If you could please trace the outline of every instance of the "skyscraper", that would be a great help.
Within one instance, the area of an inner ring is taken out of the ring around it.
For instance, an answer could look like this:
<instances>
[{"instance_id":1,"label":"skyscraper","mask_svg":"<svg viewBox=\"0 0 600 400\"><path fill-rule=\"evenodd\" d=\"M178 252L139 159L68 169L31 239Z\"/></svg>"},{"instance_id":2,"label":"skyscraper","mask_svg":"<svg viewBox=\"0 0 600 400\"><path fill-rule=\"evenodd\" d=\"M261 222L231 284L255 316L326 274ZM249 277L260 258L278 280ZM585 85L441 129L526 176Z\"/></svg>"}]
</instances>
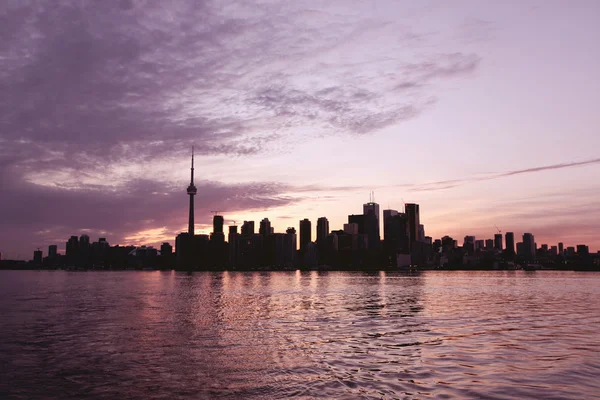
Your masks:
<instances>
[{"instance_id":1,"label":"skyscraper","mask_svg":"<svg viewBox=\"0 0 600 400\"><path fill-rule=\"evenodd\" d=\"M88 235L86 234L82 234L79 239L79 244L80 248L87 247L85 248L89 247L90 243L90 239Z\"/></svg>"},{"instance_id":2,"label":"skyscraper","mask_svg":"<svg viewBox=\"0 0 600 400\"><path fill-rule=\"evenodd\" d=\"M365 220L365 234L367 234L370 248L378 248L380 244L380 227L379 208L379 204L372 201L363 205L363 213Z\"/></svg>"},{"instance_id":3,"label":"skyscraper","mask_svg":"<svg viewBox=\"0 0 600 400\"><path fill-rule=\"evenodd\" d=\"M190 236L194 236L194 228L195 224L194 221L194 197L197 193L197 189L194 184L194 157L193 146L192 148L191 171L191 180L190 184L187 189L187 193L189 196L190 201L189 206L189 219L188 232Z\"/></svg>"},{"instance_id":4,"label":"skyscraper","mask_svg":"<svg viewBox=\"0 0 600 400\"><path fill-rule=\"evenodd\" d=\"M42 251L38 249L39 250L35 250L34 253L33 260L34 264L40 265L42 263L43 255Z\"/></svg>"},{"instance_id":5,"label":"skyscraper","mask_svg":"<svg viewBox=\"0 0 600 400\"><path fill-rule=\"evenodd\" d=\"M410 247L410 237L408 225L408 220L405 213L399 213L395 210L383 210L384 220L384 251L388 257L392 257L393 262L396 254L408 254Z\"/></svg>"},{"instance_id":6,"label":"skyscraper","mask_svg":"<svg viewBox=\"0 0 600 400\"><path fill-rule=\"evenodd\" d=\"M562 256L564 255L564 244L561 242L559 242L558 245L558 254Z\"/></svg>"},{"instance_id":7,"label":"skyscraper","mask_svg":"<svg viewBox=\"0 0 600 400\"><path fill-rule=\"evenodd\" d=\"M536 255L536 247L534 237L534 235L530 233L524 233L523 236L523 254L528 261L535 261Z\"/></svg>"},{"instance_id":8,"label":"skyscraper","mask_svg":"<svg viewBox=\"0 0 600 400\"><path fill-rule=\"evenodd\" d=\"M503 249L502 240L503 238L501 233L499 233L494 235L494 246L496 249L501 251Z\"/></svg>"},{"instance_id":9,"label":"skyscraper","mask_svg":"<svg viewBox=\"0 0 600 400\"><path fill-rule=\"evenodd\" d=\"M291 266L294 262L296 257L297 241L296 230L292 227L287 227L284 242L285 254L284 256L287 263Z\"/></svg>"},{"instance_id":10,"label":"skyscraper","mask_svg":"<svg viewBox=\"0 0 600 400\"><path fill-rule=\"evenodd\" d=\"M326 217L320 217L317 221L317 238L316 240L318 244L326 243L325 242L329 233L329 223Z\"/></svg>"},{"instance_id":11,"label":"skyscraper","mask_svg":"<svg viewBox=\"0 0 600 400\"><path fill-rule=\"evenodd\" d=\"M241 234L244 235L253 235L255 232L255 225L254 221L244 221L241 228Z\"/></svg>"},{"instance_id":12,"label":"skyscraper","mask_svg":"<svg viewBox=\"0 0 600 400\"><path fill-rule=\"evenodd\" d=\"M161 254L161 255L165 257L170 256L173 254L173 247L167 242L163 242L160 248Z\"/></svg>"},{"instance_id":13,"label":"skyscraper","mask_svg":"<svg viewBox=\"0 0 600 400\"><path fill-rule=\"evenodd\" d=\"M475 243L476 239L475 236L472 236L468 235L464 237L463 245L463 249L466 251L470 254L474 252L475 250Z\"/></svg>"},{"instance_id":14,"label":"skyscraper","mask_svg":"<svg viewBox=\"0 0 600 400\"><path fill-rule=\"evenodd\" d=\"M410 203L405 205L405 212L407 216L411 242L419 241L422 239L419 235L420 216L419 213L419 204Z\"/></svg>"},{"instance_id":15,"label":"skyscraper","mask_svg":"<svg viewBox=\"0 0 600 400\"><path fill-rule=\"evenodd\" d=\"M361 234L365 234L366 231L365 226L365 216L361 214L362 215L357 215L353 214L348 216L348 223L351 224L356 224L358 227L358 233Z\"/></svg>"},{"instance_id":16,"label":"skyscraper","mask_svg":"<svg viewBox=\"0 0 600 400\"><path fill-rule=\"evenodd\" d=\"M48 249L48 257L51 258L56 258L57 256L57 245L50 245Z\"/></svg>"},{"instance_id":17,"label":"skyscraper","mask_svg":"<svg viewBox=\"0 0 600 400\"><path fill-rule=\"evenodd\" d=\"M311 241L311 221L305 218L305 219L300 221L300 251L304 251L306 247Z\"/></svg>"},{"instance_id":18,"label":"skyscraper","mask_svg":"<svg viewBox=\"0 0 600 400\"><path fill-rule=\"evenodd\" d=\"M261 220L259 227L259 234L264 235L262 236L267 236L271 234L271 224L268 218L263 218L265 219Z\"/></svg>"},{"instance_id":19,"label":"skyscraper","mask_svg":"<svg viewBox=\"0 0 600 400\"><path fill-rule=\"evenodd\" d=\"M214 215L213 220L213 233L218 233L223 234L224 232L223 228L224 224L224 220L223 216L219 215Z\"/></svg>"},{"instance_id":20,"label":"skyscraper","mask_svg":"<svg viewBox=\"0 0 600 400\"><path fill-rule=\"evenodd\" d=\"M225 240L224 229L223 231L224 220L223 216L219 215L214 215L213 218L213 231L210 237L210 241L217 243L223 243ZM215 250L214 248L213 251Z\"/></svg>"},{"instance_id":21,"label":"skyscraper","mask_svg":"<svg viewBox=\"0 0 600 400\"><path fill-rule=\"evenodd\" d=\"M511 254L515 254L515 248L514 233L512 232L506 232L505 237L505 246L507 253Z\"/></svg>"},{"instance_id":22,"label":"skyscraper","mask_svg":"<svg viewBox=\"0 0 600 400\"><path fill-rule=\"evenodd\" d=\"M75 264L77 260L79 249L79 240L77 236L73 235L69 239L66 244L66 255L67 263L71 265Z\"/></svg>"},{"instance_id":23,"label":"skyscraper","mask_svg":"<svg viewBox=\"0 0 600 400\"><path fill-rule=\"evenodd\" d=\"M390 217L396 215L398 215L398 211L396 210L390 209L387 209L383 210L383 222L384 232L383 230L384 235L383 239L385 240L386 236L386 220Z\"/></svg>"},{"instance_id":24,"label":"skyscraper","mask_svg":"<svg viewBox=\"0 0 600 400\"><path fill-rule=\"evenodd\" d=\"M229 250L228 265L235 267L237 264L237 249L238 227L235 225L229 225L228 236Z\"/></svg>"}]
</instances>

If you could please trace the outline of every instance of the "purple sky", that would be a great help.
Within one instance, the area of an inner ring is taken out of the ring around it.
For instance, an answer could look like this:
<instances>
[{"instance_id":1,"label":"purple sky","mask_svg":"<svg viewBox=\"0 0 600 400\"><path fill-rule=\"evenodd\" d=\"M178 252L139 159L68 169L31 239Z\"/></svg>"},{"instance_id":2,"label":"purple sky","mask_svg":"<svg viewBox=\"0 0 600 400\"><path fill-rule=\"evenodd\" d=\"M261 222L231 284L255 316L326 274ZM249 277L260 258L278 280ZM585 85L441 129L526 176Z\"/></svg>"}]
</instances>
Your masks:
<instances>
[{"instance_id":1,"label":"purple sky","mask_svg":"<svg viewBox=\"0 0 600 400\"><path fill-rule=\"evenodd\" d=\"M341 228L349 213L360 213L372 189L382 208L401 209L403 201L420 203L427 236L439 237L447 233L460 241L466 233L489 239L497 230L534 233L538 243L589 244L594 252L600 248L600 78L600 2L596 1L327 1L323 7L312 1L92 1L39 1L7 0L0 2L0 250L7 258L30 258L34 248L57 243L61 249L69 235L106 236L111 243L157 244L186 229L190 147L194 144L197 151L196 229L209 233L213 209L221 211L227 222L268 217L279 232L305 218L329 217L331 229Z\"/></svg>"}]
</instances>

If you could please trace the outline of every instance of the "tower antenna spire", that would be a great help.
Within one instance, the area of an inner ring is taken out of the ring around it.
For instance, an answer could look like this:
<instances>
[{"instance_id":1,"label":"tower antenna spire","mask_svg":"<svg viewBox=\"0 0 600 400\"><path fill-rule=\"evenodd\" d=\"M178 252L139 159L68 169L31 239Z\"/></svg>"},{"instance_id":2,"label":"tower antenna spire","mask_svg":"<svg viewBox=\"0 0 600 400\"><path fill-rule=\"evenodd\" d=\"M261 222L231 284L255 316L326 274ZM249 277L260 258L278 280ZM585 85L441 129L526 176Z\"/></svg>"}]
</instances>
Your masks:
<instances>
[{"instance_id":1,"label":"tower antenna spire","mask_svg":"<svg viewBox=\"0 0 600 400\"><path fill-rule=\"evenodd\" d=\"M187 193L190 199L189 210L189 218L188 231L189 235L194 236L195 232L194 228L195 224L194 217L194 197L197 193L197 189L194 184L194 147L192 144L191 174L191 180L190 184L187 189Z\"/></svg>"},{"instance_id":2,"label":"tower antenna spire","mask_svg":"<svg viewBox=\"0 0 600 400\"><path fill-rule=\"evenodd\" d=\"M195 184L194 183L194 147L192 144L192 150L191 167L191 185Z\"/></svg>"}]
</instances>

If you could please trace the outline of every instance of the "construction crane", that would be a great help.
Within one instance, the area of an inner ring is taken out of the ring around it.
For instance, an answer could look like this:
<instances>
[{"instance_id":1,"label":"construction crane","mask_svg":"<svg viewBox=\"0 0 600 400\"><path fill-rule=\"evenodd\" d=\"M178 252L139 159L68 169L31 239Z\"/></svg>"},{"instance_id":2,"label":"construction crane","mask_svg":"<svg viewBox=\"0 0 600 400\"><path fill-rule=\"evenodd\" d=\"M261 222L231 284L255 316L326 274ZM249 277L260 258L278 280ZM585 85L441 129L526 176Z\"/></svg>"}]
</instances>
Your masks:
<instances>
[{"instance_id":1,"label":"construction crane","mask_svg":"<svg viewBox=\"0 0 600 400\"><path fill-rule=\"evenodd\" d=\"M214 214L215 215L216 215L220 214L221 211L217 211L219 210L215 211L211 210L210 212Z\"/></svg>"},{"instance_id":2,"label":"construction crane","mask_svg":"<svg viewBox=\"0 0 600 400\"><path fill-rule=\"evenodd\" d=\"M500 229L495 225L494 225L500 235L502 233Z\"/></svg>"}]
</instances>

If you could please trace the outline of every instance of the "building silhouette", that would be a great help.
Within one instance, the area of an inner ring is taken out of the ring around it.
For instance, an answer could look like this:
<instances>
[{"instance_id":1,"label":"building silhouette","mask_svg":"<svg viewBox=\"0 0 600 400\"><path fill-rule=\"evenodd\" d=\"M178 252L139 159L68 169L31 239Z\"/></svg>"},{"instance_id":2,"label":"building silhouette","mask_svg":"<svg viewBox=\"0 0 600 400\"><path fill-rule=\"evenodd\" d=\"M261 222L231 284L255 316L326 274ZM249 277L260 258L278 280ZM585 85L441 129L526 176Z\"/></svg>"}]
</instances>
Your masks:
<instances>
[{"instance_id":1,"label":"building silhouette","mask_svg":"<svg viewBox=\"0 0 600 400\"><path fill-rule=\"evenodd\" d=\"M254 221L244 221L241 228L241 234L244 235L253 235L255 232L255 225Z\"/></svg>"},{"instance_id":2,"label":"building silhouette","mask_svg":"<svg viewBox=\"0 0 600 400\"><path fill-rule=\"evenodd\" d=\"M273 229L270 222L268 218L264 218L260 223L259 228L259 234L266 236L270 235L273 233Z\"/></svg>"},{"instance_id":3,"label":"building silhouette","mask_svg":"<svg viewBox=\"0 0 600 400\"><path fill-rule=\"evenodd\" d=\"M37 265L41 265L42 263L43 255L42 250L38 250L35 250L33 256L33 263Z\"/></svg>"},{"instance_id":4,"label":"building silhouette","mask_svg":"<svg viewBox=\"0 0 600 400\"><path fill-rule=\"evenodd\" d=\"M410 233L408 219L407 215L404 213L400 213L396 210L383 210L384 222L384 232L383 249L385 258L388 265L397 266L398 260L398 255L410 255Z\"/></svg>"},{"instance_id":5,"label":"building silhouette","mask_svg":"<svg viewBox=\"0 0 600 400\"><path fill-rule=\"evenodd\" d=\"M163 256L171 256L173 252L173 248L172 247L168 242L163 242L160 249L162 257Z\"/></svg>"},{"instance_id":6,"label":"building silhouette","mask_svg":"<svg viewBox=\"0 0 600 400\"><path fill-rule=\"evenodd\" d=\"M494 246L496 250L502 251L503 249L503 245L502 240L503 242L503 237L501 233L498 233L494 235Z\"/></svg>"},{"instance_id":7,"label":"building silhouette","mask_svg":"<svg viewBox=\"0 0 600 400\"><path fill-rule=\"evenodd\" d=\"M522 254L526 260L532 262L536 260L536 247L534 237L534 235L530 233L523 233L522 250Z\"/></svg>"},{"instance_id":8,"label":"building silhouette","mask_svg":"<svg viewBox=\"0 0 600 400\"><path fill-rule=\"evenodd\" d=\"M224 220L223 216L219 215L214 215L213 218L213 231L211 234L211 241L218 242L225 242L224 229L223 231L224 224Z\"/></svg>"},{"instance_id":9,"label":"building silhouette","mask_svg":"<svg viewBox=\"0 0 600 400\"><path fill-rule=\"evenodd\" d=\"M329 229L329 222L327 218L325 217L321 217L317 219L317 232L316 230L317 235L316 240L317 244L320 244L325 243L330 232Z\"/></svg>"},{"instance_id":10,"label":"building silhouette","mask_svg":"<svg viewBox=\"0 0 600 400\"><path fill-rule=\"evenodd\" d=\"M364 214L352 214L348 216L348 224L356 224L358 230L358 234L366 234L366 229L365 218Z\"/></svg>"},{"instance_id":11,"label":"building silhouette","mask_svg":"<svg viewBox=\"0 0 600 400\"><path fill-rule=\"evenodd\" d=\"M506 232L505 235L505 248L508 254L515 254L515 244L514 233L512 232Z\"/></svg>"},{"instance_id":12,"label":"building silhouette","mask_svg":"<svg viewBox=\"0 0 600 400\"><path fill-rule=\"evenodd\" d=\"M363 204L363 210L365 229L365 233L368 238L370 248L378 248L380 244L380 218L379 205L373 201L370 202Z\"/></svg>"},{"instance_id":13,"label":"building silhouette","mask_svg":"<svg viewBox=\"0 0 600 400\"><path fill-rule=\"evenodd\" d=\"M302 254L306 250L306 246L312 241L312 232L311 221L306 218L301 220L299 224L300 240L300 251Z\"/></svg>"},{"instance_id":14,"label":"building silhouette","mask_svg":"<svg viewBox=\"0 0 600 400\"><path fill-rule=\"evenodd\" d=\"M407 216L411 243L413 243L422 240L422 239L419 235L420 217L419 204L410 203L405 205L405 212Z\"/></svg>"}]
</instances>

